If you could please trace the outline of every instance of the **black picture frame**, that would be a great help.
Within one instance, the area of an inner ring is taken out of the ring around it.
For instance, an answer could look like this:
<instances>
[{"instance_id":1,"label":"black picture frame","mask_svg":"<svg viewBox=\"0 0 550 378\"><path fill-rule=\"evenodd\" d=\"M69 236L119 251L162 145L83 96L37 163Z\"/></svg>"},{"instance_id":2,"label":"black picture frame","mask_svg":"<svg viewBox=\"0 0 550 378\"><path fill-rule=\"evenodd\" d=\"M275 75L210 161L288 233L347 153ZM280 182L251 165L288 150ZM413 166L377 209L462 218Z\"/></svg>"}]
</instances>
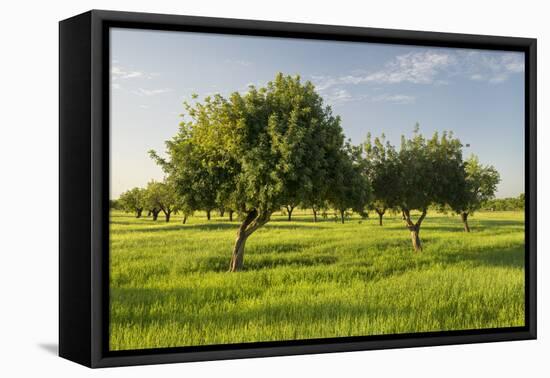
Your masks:
<instances>
[{"instance_id":1,"label":"black picture frame","mask_svg":"<svg viewBox=\"0 0 550 378\"><path fill-rule=\"evenodd\" d=\"M319 353L532 339L536 338L536 51L536 39L320 25L137 13L94 10L62 21L59 25L59 171L59 220L59 356L90 367L101 367ZM108 350L109 244L109 51L108 29L112 27L180 31L347 41L355 41L411 45L518 51L525 52L525 190L526 194L525 223L525 306L526 322L524 327L339 338L138 350L113 352Z\"/></svg>"}]
</instances>

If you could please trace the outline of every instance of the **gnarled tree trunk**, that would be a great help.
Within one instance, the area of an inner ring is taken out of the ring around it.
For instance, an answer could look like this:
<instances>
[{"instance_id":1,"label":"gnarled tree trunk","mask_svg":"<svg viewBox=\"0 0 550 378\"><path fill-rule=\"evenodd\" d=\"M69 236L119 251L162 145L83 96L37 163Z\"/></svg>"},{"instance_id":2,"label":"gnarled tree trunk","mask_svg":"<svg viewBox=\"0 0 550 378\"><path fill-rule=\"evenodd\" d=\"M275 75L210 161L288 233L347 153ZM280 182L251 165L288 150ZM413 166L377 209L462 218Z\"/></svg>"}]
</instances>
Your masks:
<instances>
[{"instance_id":1,"label":"gnarled tree trunk","mask_svg":"<svg viewBox=\"0 0 550 378\"><path fill-rule=\"evenodd\" d=\"M260 227L267 223L271 214L270 212L259 212L256 208L247 213L247 215L241 224L238 230L233 250L229 268L229 272L236 272L243 269L244 262L245 245L249 236Z\"/></svg>"},{"instance_id":2,"label":"gnarled tree trunk","mask_svg":"<svg viewBox=\"0 0 550 378\"><path fill-rule=\"evenodd\" d=\"M210 221L211 219L211 210L206 210L207 220Z\"/></svg>"},{"instance_id":3,"label":"gnarled tree trunk","mask_svg":"<svg viewBox=\"0 0 550 378\"><path fill-rule=\"evenodd\" d=\"M425 217L427 213L427 209L425 207L416 223L412 222L410 215L410 209L403 209L402 212L403 218L406 222L406 226L411 233L411 237L413 248L415 252L422 252L422 244L419 236L420 228L421 224Z\"/></svg>"},{"instance_id":4,"label":"gnarled tree trunk","mask_svg":"<svg viewBox=\"0 0 550 378\"><path fill-rule=\"evenodd\" d=\"M314 219L315 224L317 221L317 209L314 207L312 207L312 208Z\"/></svg>"},{"instance_id":5,"label":"gnarled tree trunk","mask_svg":"<svg viewBox=\"0 0 550 378\"><path fill-rule=\"evenodd\" d=\"M375 210L377 213L379 217L379 225L382 226L383 224L383 217L385 213L386 209L385 208L381 209L376 208Z\"/></svg>"},{"instance_id":6,"label":"gnarled tree trunk","mask_svg":"<svg viewBox=\"0 0 550 378\"><path fill-rule=\"evenodd\" d=\"M343 224L345 223L345 210L340 210L340 215L342 225Z\"/></svg>"},{"instance_id":7,"label":"gnarled tree trunk","mask_svg":"<svg viewBox=\"0 0 550 378\"><path fill-rule=\"evenodd\" d=\"M136 211L136 218L140 218L142 215L142 210L144 209L139 209L139 207Z\"/></svg>"},{"instance_id":8,"label":"gnarled tree trunk","mask_svg":"<svg viewBox=\"0 0 550 378\"><path fill-rule=\"evenodd\" d=\"M410 227L408 227L411 234L411 238L414 251L417 252L421 252L422 250L422 245L419 236L420 227L416 225Z\"/></svg>"},{"instance_id":9,"label":"gnarled tree trunk","mask_svg":"<svg viewBox=\"0 0 550 378\"><path fill-rule=\"evenodd\" d=\"M170 220L171 211L163 211L165 215L165 221L167 222L171 221Z\"/></svg>"},{"instance_id":10,"label":"gnarled tree trunk","mask_svg":"<svg viewBox=\"0 0 550 378\"><path fill-rule=\"evenodd\" d=\"M185 214L184 213L182 223L185 224L186 224L188 216L189 215Z\"/></svg>"},{"instance_id":11,"label":"gnarled tree trunk","mask_svg":"<svg viewBox=\"0 0 550 378\"><path fill-rule=\"evenodd\" d=\"M288 217L288 221L291 221L292 213L295 207L295 206L290 205L286 205L286 208Z\"/></svg>"},{"instance_id":12,"label":"gnarled tree trunk","mask_svg":"<svg viewBox=\"0 0 550 378\"><path fill-rule=\"evenodd\" d=\"M464 231L466 232L470 232L470 228L468 222L468 217L469 213L467 212L462 212L461 214L461 218L464 225Z\"/></svg>"},{"instance_id":13,"label":"gnarled tree trunk","mask_svg":"<svg viewBox=\"0 0 550 378\"><path fill-rule=\"evenodd\" d=\"M225 213L225 209L224 208L220 208L219 213L221 218L222 217L223 217Z\"/></svg>"},{"instance_id":14,"label":"gnarled tree trunk","mask_svg":"<svg viewBox=\"0 0 550 378\"><path fill-rule=\"evenodd\" d=\"M232 222L233 220L233 215L234 211L233 210L229 210L229 221Z\"/></svg>"},{"instance_id":15,"label":"gnarled tree trunk","mask_svg":"<svg viewBox=\"0 0 550 378\"><path fill-rule=\"evenodd\" d=\"M153 217L153 221L156 221L158 219L158 215L160 211L161 210L155 209L151 210L151 212Z\"/></svg>"}]
</instances>

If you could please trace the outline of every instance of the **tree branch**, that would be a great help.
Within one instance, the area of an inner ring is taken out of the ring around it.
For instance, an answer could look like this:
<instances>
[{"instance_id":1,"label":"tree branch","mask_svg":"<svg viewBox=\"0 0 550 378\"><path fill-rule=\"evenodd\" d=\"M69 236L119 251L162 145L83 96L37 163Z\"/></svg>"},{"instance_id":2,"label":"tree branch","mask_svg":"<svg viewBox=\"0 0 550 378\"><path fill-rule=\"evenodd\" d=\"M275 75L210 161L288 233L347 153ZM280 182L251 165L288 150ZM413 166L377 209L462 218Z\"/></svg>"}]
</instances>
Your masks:
<instances>
[{"instance_id":1,"label":"tree branch","mask_svg":"<svg viewBox=\"0 0 550 378\"><path fill-rule=\"evenodd\" d=\"M420 217L417 221L415 225L416 227L420 227L420 226L422 222L426 216L427 212L427 208L423 208L422 211L422 213Z\"/></svg>"},{"instance_id":2,"label":"tree branch","mask_svg":"<svg viewBox=\"0 0 550 378\"><path fill-rule=\"evenodd\" d=\"M262 212L258 214L256 210L257 215L245 230L245 235L248 237L260 227L262 226L269 221L269 220L271 213L267 212Z\"/></svg>"}]
</instances>

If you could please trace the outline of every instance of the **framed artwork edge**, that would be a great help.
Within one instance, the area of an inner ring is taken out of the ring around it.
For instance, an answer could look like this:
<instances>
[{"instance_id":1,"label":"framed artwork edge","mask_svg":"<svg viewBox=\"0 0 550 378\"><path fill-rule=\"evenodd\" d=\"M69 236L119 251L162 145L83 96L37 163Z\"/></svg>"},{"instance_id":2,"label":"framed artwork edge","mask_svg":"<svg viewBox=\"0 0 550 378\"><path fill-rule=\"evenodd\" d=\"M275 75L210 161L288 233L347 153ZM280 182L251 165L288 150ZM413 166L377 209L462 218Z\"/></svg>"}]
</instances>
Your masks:
<instances>
[{"instance_id":1,"label":"framed artwork edge","mask_svg":"<svg viewBox=\"0 0 550 378\"><path fill-rule=\"evenodd\" d=\"M291 355L505 341L536 339L537 306L536 283L536 39L463 34L428 32L245 20L93 10L59 22L59 272L59 356L92 368L118 366ZM108 328L109 216L109 143L109 76L108 31L109 27L143 28L157 30L197 31L211 33L387 43L441 47L461 47L477 49L523 51L526 57L525 72L525 227L525 301L526 327L489 329L339 338L218 345L199 347L183 347L112 352L108 349Z\"/></svg>"}]
</instances>

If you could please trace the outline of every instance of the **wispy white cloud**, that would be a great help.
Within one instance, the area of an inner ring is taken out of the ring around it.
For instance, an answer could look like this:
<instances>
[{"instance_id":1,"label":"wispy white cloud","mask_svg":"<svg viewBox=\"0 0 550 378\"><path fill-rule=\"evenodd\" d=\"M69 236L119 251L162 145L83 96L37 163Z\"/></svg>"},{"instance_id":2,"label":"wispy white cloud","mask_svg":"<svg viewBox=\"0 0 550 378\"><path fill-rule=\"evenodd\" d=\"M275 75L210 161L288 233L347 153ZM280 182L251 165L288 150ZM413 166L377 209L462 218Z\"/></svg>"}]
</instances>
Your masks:
<instances>
[{"instance_id":1,"label":"wispy white cloud","mask_svg":"<svg viewBox=\"0 0 550 378\"><path fill-rule=\"evenodd\" d=\"M392 84L406 82L418 84L429 84L433 83L440 72L450 65L454 63L454 58L451 54L437 51L426 51L422 52L409 53L395 57L390 61L380 70L362 75L348 75L340 78L340 82L353 84L368 83L372 82L380 84Z\"/></svg>"},{"instance_id":2,"label":"wispy white cloud","mask_svg":"<svg viewBox=\"0 0 550 378\"><path fill-rule=\"evenodd\" d=\"M149 73L142 71L130 69L124 67L119 65L113 65L111 68L111 79L114 81L121 79L123 80L126 79L143 78L150 79L159 76L160 74L155 72Z\"/></svg>"},{"instance_id":3,"label":"wispy white cloud","mask_svg":"<svg viewBox=\"0 0 550 378\"><path fill-rule=\"evenodd\" d=\"M169 88L153 89L138 88L136 91L133 91L134 94L141 96L152 96L166 93L171 91L173 90Z\"/></svg>"},{"instance_id":4,"label":"wispy white cloud","mask_svg":"<svg viewBox=\"0 0 550 378\"><path fill-rule=\"evenodd\" d=\"M416 97L410 95L385 93L373 95L365 94L356 95L343 88L331 88L321 93L322 96L326 103L333 106L337 106L345 103L362 101L365 102L385 102L400 105L412 104L416 101Z\"/></svg>"},{"instance_id":5,"label":"wispy white cloud","mask_svg":"<svg viewBox=\"0 0 550 378\"><path fill-rule=\"evenodd\" d=\"M111 69L111 76L113 80L122 79L128 79L132 78L143 77L144 73L140 71L130 70L125 69L119 66L113 66Z\"/></svg>"},{"instance_id":6,"label":"wispy white cloud","mask_svg":"<svg viewBox=\"0 0 550 378\"><path fill-rule=\"evenodd\" d=\"M522 54L512 53L500 53L469 51L430 50L426 51L412 52L396 56L384 64L380 69L372 70L356 69L345 75L337 76L319 75L310 77L319 92L325 93L336 88L340 89L350 85L369 84L375 84L379 86L404 83L424 85L449 85L453 83L453 79L484 81L494 84L501 83L509 79L512 75L524 72L524 63Z\"/></svg>"},{"instance_id":7,"label":"wispy white cloud","mask_svg":"<svg viewBox=\"0 0 550 378\"><path fill-rule=\"evenodd\" d=\"M458 71L457 74L463 74L472 80L479 81L485 81L494 84L505 82L514 74L519 74L524 72L524 59L522 54L516 53L504 53L498 54L475 51L471 51L466 53L461 54L461 66L462 72Z\"/></svg>"},{"instance_id":8,"label":"wispy white cloud","mask_svg":"<svg viewBox=\"0 0 550 378\"><path fill-rule=\"evenodd\" d=\"M358 98L354 98L346 89L339 88L335 88L332 90L326 92L323 97L326 102L332 105L337 105L348 102L358 100Z\"/></svg>"},{"instance_id":9,"label":"wispy white cloud","mask_svg":"<svg viewBox=\"0 0 550 378\"><path fill-rule=\"evenodd\" d=\"M341 84L342 84L339 80L339 79L334 77L328 76L319 75L315 75L310 78L312 78L312 82L315 86L318 91L323 91L328 89L336 85Z\"/></svg>"}]
</instances>

